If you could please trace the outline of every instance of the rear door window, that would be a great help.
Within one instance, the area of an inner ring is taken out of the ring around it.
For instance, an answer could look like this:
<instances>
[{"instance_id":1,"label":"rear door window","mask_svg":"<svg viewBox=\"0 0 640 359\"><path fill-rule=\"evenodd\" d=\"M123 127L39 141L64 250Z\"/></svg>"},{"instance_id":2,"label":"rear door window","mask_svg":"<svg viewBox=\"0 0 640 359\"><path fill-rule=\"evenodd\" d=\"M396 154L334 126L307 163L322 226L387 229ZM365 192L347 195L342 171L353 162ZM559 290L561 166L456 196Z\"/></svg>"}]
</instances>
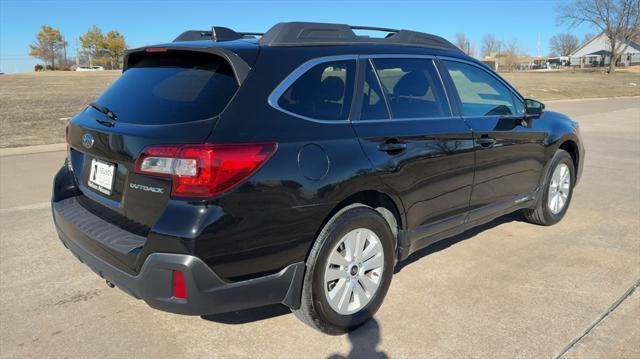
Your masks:
<instances>
[{"instance_id":1,"label":"rear door window","mask_svg":"<svg viewBox=\"0 0 640 359\"><path fill-rule=\"evenodd\" d=\"M461 101L463 109L463 115L472 117L483 116L505 116L514 115L518 112L515 107L510 89L496 78L487 72L473 65L455 61L443 61L446 68L453 81Z\"/></svg>"},{"instance_id":2,"label":"rear door window","mask_svg":"<svg viewBox=\"0 0 640 359\"><path fill-rule=\"evenodd\" d=\"M428 59L375 59L373 62L389 105L392 118L430 118L451 116L451 114L443 87L432 60Z\"/></svg>"},{"instance_id":3,"label":"rear door window","mask_svg":"<svg viewBox=\"0 0 640 359\"><path fill-rule=\"evenodd\" d=\"M353 86L355 75L355 60L347 60L321 63L311 68L298 78L278 99L278 106L284 110L297 115L312 119L330 121L344 121L348 119L353 91Z\"/></svg>"},{"instance_id":4,"label":"rear door window","mask_svg":"<svg viewBox=\"0 0 640 359\"><path fill-rule=\"evenodd\" d=\"M169 50L163 53L152 53L132 54L128 69L95 101L116 114L118 122L148 125L158 125L189 122L211 118L220 114L238 89L238 84L229 63L215 55L197 52Z\"/></svg>"}]
</instances>

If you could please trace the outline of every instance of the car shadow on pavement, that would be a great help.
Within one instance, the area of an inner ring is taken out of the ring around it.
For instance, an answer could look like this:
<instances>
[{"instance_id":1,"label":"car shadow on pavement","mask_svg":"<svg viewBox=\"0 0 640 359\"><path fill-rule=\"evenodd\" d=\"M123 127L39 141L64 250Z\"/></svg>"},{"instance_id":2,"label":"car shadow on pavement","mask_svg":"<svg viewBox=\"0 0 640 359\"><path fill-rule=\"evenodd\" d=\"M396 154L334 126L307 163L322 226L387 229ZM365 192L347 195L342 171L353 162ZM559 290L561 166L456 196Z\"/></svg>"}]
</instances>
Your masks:
<instances>
[{"instance_id":1,"label":"car shadow on pavement","mask_svg":"<svg viewBox=\"0 0 640 359\"><path fill-rule=\"evenodd\" d=\"M328 359L344 359L367 358L389 358L385 352L376 349L380 342L381 335L378 322L374 318L369 321L359 328L348 333L348 338L351 343L351 350L346 356L337 353L329 356Z\"/></svg>"},{"instance_id":2,"label":"car shadow on pavement","mask_svg":"<svg viewBox=\"0 0 640 359\"><path fill-rule=\"evenodd\" d=\"M484 231L509 222L518 221L518 222L525 221L523 214L520 211L505 215L485 224L470 229L460 234L437 242L417 251L409 256L407 259L397 264L394 273L398 273L406 266L428 255L445 249L457 243L474 237L478 234Z\"/></svg>"},{"instance_id":3,"label":"car shadow on pavement","mask_svg":"<svg viewBox=\"0 0 640 359\"><path fill-rule=\"evenodd\" d=\"M212 315L201 316L202 319L224 324L244 324L276 317L292 313L285 305L277 304L263 307Z\"/></svg>"}]
</instances>

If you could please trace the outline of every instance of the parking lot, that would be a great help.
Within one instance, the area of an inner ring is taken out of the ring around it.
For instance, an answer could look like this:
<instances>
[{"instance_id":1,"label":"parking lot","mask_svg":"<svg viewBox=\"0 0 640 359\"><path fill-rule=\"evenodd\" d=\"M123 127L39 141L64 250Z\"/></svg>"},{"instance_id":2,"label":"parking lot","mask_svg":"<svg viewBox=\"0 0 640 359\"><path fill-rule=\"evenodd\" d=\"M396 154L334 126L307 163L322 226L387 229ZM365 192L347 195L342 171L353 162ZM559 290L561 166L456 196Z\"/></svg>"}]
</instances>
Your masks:
<instances>
[{"instance_id":1,"label":"parking lot","mask_svg":"<svg viewBox=\"0 0 640 359\"><path fill-rule=\"evenodd\" d=\"M586 100L548 103L547 109L564 112L580 122L587 152L583 178L575 191L570 210L560 225L543 227L527 224L515 213L416 253L399 267L383 305L373 321L349 335L330 337L304 326L285 307L276 306L203 318L180 316L154 310L118 290L108 288L102 280L72 256L56 238L48 202L52 177L64 159L65 151L0 156L0 357L243 357L262 358L393 357L479 357L483 358L552 357L640 357L640 282L640 97L611 100Z\"/></svg>"}]
</instances>

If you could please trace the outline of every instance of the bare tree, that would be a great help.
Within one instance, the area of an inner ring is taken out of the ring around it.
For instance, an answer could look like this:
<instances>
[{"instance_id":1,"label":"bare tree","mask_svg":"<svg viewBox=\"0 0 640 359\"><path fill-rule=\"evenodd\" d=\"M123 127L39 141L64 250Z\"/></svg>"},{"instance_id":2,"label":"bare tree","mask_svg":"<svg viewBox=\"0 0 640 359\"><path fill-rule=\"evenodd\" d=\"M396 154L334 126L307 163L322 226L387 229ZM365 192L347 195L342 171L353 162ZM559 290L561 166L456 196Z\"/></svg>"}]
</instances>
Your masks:
<instances>
[{"instance_id":1,"label":"bare tree","mask_svg":"<svg viewBox=\"0 0 640 359\"><path fill-rule=\"evenodd\" d=\"M505 51L504 53L505 65L509 71L514 70L518 62L518 54L520 50L518 41L515 37L504 44Z\"/></svg>"},{"instance_id":2,"label":"bare tree","mask_svg":"<svg viewBox=\"0 0 640 359\"><path fill-rule=\"evenodd\" d=\"M615 64L621 54L625 51L628 44L640 31L640 0L573 0L573 2L559 6L559 15L558 20L562 23L567 23L572 26L576 26L580 24L587 23L599 29L606 35L608 39L611 56L608 73L613 73L615 70Z\"/></svg>"},{"instance_id":3,"label":"bare tree","mask_svg":"<svg viewBox=\"0 0 640 359\"><path fill-rule=\"evenodd\" d=\"M563 33L553 36L550 40L549 45L551 52L556 54L560 56L567 56L574 52L579 46L579 41L577 37L571 34L567 33Z\"/></svg>"},{"instance_id":4,"label":"bare tree","mask_svg":"<svg viewBox=\"0 0 640 359\"><path fill-rule=\"evenodd\" d=\"M472 45L470 41L463 32L460 32L456 34L456 38L455 42L456 46L466 53L470 56L474 56L475 54L475 50Z\"/></svg>"},{"instance_id":5,"label":"bare tree","mask_svg":"<svg viewBox=\"0 0 640 359\"><path fill-rule=\"evenodd\" d=\"M482 40L481 52L483 56L490 56L491 52L495 52L499 50L500 45L500 41L492 34L485 34Z\"/></svg>"}]
</instances>

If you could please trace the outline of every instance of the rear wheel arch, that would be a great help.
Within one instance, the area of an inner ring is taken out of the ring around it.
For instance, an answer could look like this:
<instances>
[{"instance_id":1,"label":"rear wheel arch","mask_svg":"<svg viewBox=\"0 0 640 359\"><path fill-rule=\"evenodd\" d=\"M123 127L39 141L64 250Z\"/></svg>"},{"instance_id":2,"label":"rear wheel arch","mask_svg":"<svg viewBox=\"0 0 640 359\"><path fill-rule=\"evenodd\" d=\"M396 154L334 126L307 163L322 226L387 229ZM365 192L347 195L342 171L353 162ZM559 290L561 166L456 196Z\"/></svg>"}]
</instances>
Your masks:
<instances>
[{"instance_id":1,"label":"rear wheel arch","mask_svg":"<svg viewBox=\"0 0 640 359\"><path fill-rule=\"evenodd\" d=\"M373 208L386 220L395 238L396 245L397 247L398 231L402 228L403 223L399 205L387 194L373 190L366 190L351 195L336 205L325 218L317 229L314 238L316 238L327 224L341 213L351 208L362 206Z\"/></svg>"}]
</instances>

